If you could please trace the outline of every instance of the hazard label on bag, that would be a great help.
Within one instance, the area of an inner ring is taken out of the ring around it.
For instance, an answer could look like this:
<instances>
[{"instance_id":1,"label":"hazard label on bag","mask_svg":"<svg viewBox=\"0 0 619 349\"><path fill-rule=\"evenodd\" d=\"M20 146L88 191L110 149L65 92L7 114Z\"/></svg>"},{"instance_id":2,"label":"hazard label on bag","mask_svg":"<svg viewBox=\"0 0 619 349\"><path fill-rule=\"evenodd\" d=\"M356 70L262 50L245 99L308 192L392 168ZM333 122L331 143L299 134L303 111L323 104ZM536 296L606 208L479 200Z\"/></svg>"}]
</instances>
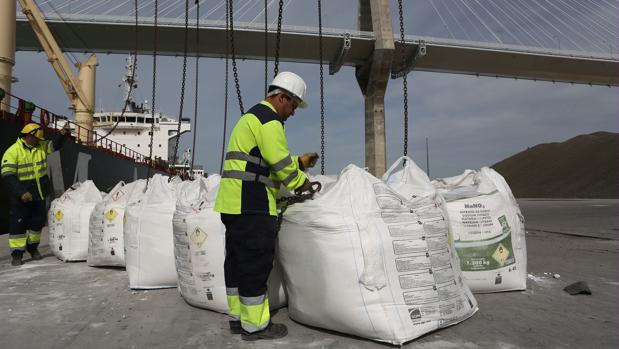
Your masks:
<instances>
[{"instance_id":1,"label":"hazard label on bag","mask_svg":"<svg viewBox=\"0 0 619 349\"><path fill-rule=\"evenodd\" d=\"M118 215L118 213L113 209L108 210L110 211L105 212L104 217L110 222L112 222Z\"/></svg>"},{"instance_id":2,"label":"hazard label on bag","mask_svg":"<svg viewBox=\"0 0 619 349\"><path fill-rule=\"evenodd\" d=\"M506 262L510 255L510 252L503 244L499 243L495 251L492 256L493 259L498 262L500 266L504 266Z\"/></svg>"},{"instance_id":3,"label":"hazard label on bag","mask_svg":"<svg viewBox=\"0 0 619 349\"><path fill-rule=\"evenodd\" d=\"M203 244L206 240L208 236L208 234L203 230L199 227L196 227L194 231L191 233L190 238L191 241L200 248L201 248Z\"/></svg>"},{"instance_id":4,"label":"hazard label on bag","mask_svg":"<svg viewBox=\"0 0 619 349\"><path fill-rule=\"evenodd\" d=\"M54 216L57 221L58 221L62 220L63 216L64 216L62 212L63 211L58 210L55 214Z\"/></svg>"}]
</instances>

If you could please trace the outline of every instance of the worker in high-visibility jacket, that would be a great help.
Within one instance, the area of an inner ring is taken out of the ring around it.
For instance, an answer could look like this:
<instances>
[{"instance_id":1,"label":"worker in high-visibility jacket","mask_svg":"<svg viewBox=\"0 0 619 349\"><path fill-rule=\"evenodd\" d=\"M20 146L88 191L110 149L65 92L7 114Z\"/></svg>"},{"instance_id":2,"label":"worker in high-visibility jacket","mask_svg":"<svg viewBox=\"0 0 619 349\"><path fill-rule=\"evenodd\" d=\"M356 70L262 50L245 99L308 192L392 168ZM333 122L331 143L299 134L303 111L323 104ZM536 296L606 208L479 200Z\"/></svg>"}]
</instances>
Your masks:
<instances>
[{"instance_id":1,"label":"worker in high-visibility jacket","mask_svg":"<svg viewBox=\"0 0 619 349\"><path fill-rule=\"evenodd\" d=\"M6 150L2 158L0 173L3 182L7 185L10 196L9 219L9 246L11 250L12 259L11 264L15 266L23 265L23 254L27 250L35 261L43 258L37 249L41 238L41 231L45 223L46 215L46 205L45 198L49 195L50 183L47 173L47 156L61 147L69 128L63 128L59 135L52 141L45 140L42 126L36 123L29 123L22 128L20 136L15 143Z\"/></svg>"},{"instance_id":2,"label":"worker in high-visibility jacket","mask_svg":"<svg viewBox=\"0 0 619 349\"><path fill-rule=\"evenodd\" d=\"M220 185L214 209L221 214L221 219L226 228L226 255L224 267L229 314L232 318L229 324L232 334L242 334L243 340L273 339L280 338L288 334L285 324L275 324L270 321L269 301L267 295L267 280L273 265L277 229L276 199L281 185L292 191L297 189L308 190L310 185L304 170L314 165L318 157L317 153L308 153L297 157L290 154L285 134L284 122L292 115L297 107L306 108L305 97L306 83L297 75L290 72L280 72L270 84L266 100L254 106L240 118L233 130L229 141Z\"/></svg>"}]
</instances>

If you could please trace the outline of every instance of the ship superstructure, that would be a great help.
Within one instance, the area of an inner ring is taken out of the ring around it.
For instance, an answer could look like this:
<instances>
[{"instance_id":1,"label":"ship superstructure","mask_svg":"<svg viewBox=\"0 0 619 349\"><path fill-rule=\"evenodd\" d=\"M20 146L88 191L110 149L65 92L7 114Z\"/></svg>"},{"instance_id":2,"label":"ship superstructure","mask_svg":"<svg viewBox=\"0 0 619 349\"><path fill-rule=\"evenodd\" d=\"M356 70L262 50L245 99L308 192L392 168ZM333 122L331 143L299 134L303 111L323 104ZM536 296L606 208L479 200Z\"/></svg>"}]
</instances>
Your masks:
<instances>
[{"instance_id":1,"label":"ship superstructure","mask_svg":"<svg viewBox=\"0 0 619 349\"><path fill-rule=\"evenodd\" d=\"M171 161L174 157L176 138L191 130L190 120L184 118L179 121L164 115L160 112L153 112L147 101L138 105L134 100L132 94L137 85L137 80L133 73L136 62L134 56L129 56L127 60L125 75L123 81L126 105L124 113L120 111L112 112L96 112L93 117L93 127L97 138L106 136L110 139L146 156L150 154L151 126L153 130L153 158L165 162ZM180 121L180 133L177 132Z\"/></svg>"}]
</instances>

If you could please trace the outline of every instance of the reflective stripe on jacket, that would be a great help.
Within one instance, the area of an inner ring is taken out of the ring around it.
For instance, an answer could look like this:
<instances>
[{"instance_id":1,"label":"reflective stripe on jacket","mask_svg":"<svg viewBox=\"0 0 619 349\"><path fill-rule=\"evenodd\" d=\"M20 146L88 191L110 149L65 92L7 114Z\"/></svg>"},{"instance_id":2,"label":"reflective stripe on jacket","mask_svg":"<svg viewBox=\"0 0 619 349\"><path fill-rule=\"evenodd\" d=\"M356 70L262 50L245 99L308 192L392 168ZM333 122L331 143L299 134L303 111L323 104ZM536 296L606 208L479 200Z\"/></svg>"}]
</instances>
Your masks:
<instances>
[{"instance_id":1,"label":"reflective stripe on jacket","mask_svg":"<svg viewBox=\"0 0 619 349\"><path fill-rule=\"evenodd\" d=\"M299 188L305 183L306 176L299 166L298 157L290 155L285 134L284 121L276 112L273 106L265 101L261 101L242 116L234 128L228 145L224 169L214 209L218 212L229 214L264 214L277 215L276 202L280 184L291 190Z\"/></svg>"},{"instance_id":2,"label":"reflective stripe on jacket","mask_svg":"<svg viewBox=\"0 0 619 349\"><path fill-rule=\"evenodd\" d=\"M15 176L20 183L36 182L36 188L41 199L45 199L45 194L40 181L42 177L46 176L47 170L47 156L54 151L52 142L48 141L39 141L38 145L34 147L29 145L20 137L13 145L6 150L2 158L2 162L0 166L0 174L2 177ZM22 193L14 193L19 195Z\"/></svg>"}]
</instances>

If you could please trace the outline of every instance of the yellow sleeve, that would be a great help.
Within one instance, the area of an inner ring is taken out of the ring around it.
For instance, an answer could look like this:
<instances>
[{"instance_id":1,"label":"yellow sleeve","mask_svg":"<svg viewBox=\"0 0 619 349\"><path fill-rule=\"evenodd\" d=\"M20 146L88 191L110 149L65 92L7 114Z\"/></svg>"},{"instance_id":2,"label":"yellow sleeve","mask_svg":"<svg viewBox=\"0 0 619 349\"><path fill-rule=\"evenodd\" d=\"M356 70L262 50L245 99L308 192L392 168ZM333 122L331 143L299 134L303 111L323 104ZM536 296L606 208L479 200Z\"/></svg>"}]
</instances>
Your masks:
<instances>
[{"instance_id":1,"label":"yellow sleeve","mask_svg":"<svg viewBox=\"0 0 619 349\"><path fill-rule=\"evenodd\" d=\"M271 169L271 173L285 186L292 191L302 186L306 179L306 174L300 170L297 156L291 156L289 150L285 134L284 128L281 122L274 120L262 125L256 137L257 143L263 158L269 165Z\"/></svg>"}]
</instances>

